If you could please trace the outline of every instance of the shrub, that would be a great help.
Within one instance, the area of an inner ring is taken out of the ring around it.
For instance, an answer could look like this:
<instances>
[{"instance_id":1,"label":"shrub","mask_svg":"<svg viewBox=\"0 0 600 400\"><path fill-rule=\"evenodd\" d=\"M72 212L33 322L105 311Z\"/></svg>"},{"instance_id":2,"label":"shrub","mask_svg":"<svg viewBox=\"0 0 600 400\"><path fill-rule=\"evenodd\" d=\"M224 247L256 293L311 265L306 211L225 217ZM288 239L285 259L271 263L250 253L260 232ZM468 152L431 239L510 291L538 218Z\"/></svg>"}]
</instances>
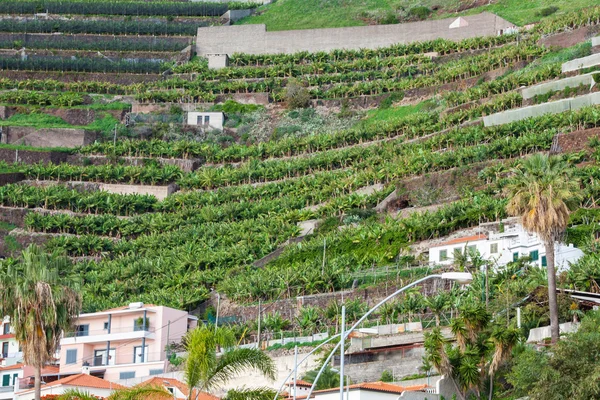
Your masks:
<instances>
[{"instance_id":1,"label":"shrub","mask_svg":"<svg viewBox=\"0 0 600 400\"><path fill-rule=\"evenodd\" d=\"M409 16L420 20L423 20L428 18L432 11L427 7L423 6L418 6L420 7L414 7L409 10L408 13Z\"/></svg>"},{"instance_id":2,"label":"shrub","mask_svg":"<svg viewBox=\"0 0 600 400\"><path fill-rule=\"evenodd\" d=\"M388 370L384 370L382 373L380 380L380 381L385 382L392 382L394 381L394 377L392 373Z\"/></svg>"},{"instance_id":3,"label":"shrub","mask_svg":"<svg viewBox=\"0 0 600 400\"><path fill-rule=\"evenodd\" d=\"M391 24L395 24L399 23L399 21L397 15L392 12L388 12L384 17L379 20L380 24L384 25Z\"/></svg>"},{"instance_id":4,"label":"shrub","mask_svg":"<svg viewBox=\"0 0 600 400\"><path fill-rule=\"evenodd\" d=\"M555 6L548 6L550 7L546 7L540 10L536 15L542 17L546 17L551 15L555 13L559 10L559 7Z\"/></svg>"},{"instance_id":5,"label":"shrub","mask_svg":"<svg viewBox=\"0 0 600 400\"><path fill-rule=\"evenodd\" d=\"M289 109L305 108L310 105L310 94L306 88L302 86L298 80L294 79L290 79L286 88L285 93L285 98Z\"/></svg>"},{"instance_id":6,"label":"shrub","mask_svg":"<svg viewBox=\"0 0 600 400\"><path fill-rule=\"evenodd\" d=\"M404 93L402 92L393 92L385 99L380 103L379 108L382 109L387 109L391 107L395 102L400 101L404 98Z\"/></svg>"}]
</instances>

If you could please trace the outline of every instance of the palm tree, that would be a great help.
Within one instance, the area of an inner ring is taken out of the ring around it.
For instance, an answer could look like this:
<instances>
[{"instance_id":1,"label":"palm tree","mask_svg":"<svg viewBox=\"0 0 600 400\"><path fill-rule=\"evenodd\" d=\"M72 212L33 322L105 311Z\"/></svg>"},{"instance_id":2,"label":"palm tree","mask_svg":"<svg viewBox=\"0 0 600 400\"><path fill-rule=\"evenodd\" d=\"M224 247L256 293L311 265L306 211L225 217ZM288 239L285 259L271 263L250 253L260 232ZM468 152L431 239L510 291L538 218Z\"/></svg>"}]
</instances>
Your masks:
<instances>
[{"instance_id":1,"label":"palm tree","mask_svg":"<svg viewBox=\"0 0 600 400\"><path fill-rule=\"evenodd\" d=\"M340 385L339 371L337 371L328 366L323 370L323 371L319 378L319 379L315 388L317 390L321 390L339 387ZM315 369L307 372L301 379L310 383L314 383L315 380L318 373L319 369ZM348 379L345 377L345 381Z\"/></svg>"},{"instance_id":2,"label":"palm tree","mask_svg":"<svg viewBox=\"0 0 600 400\"><path fill-rule=\"evenodd\" d=\"M426 297L423 304L435 315L436 324L436 328L440 326L440 315L446 310L447 310L450 305L450 300L449 296L445 293L437 294L439 295Z\"/></svg>"},{"instance_id":3,"label":"palm tree","mask_svg":"<svg viewBox=\"0 0 600 400\"><path fill-rule=\"evenodd\" d=\"M161 400L159 399L169 400L173 399L173 394L168 391L163 387L157 386L137 386L135 387L113 391L107 399L110 400L144 400L149 398L155 400ZM98 397L89 393L89 392L77 389L72 389L64 392L62 395L58 396L56 400L98 400Z\"/></svg>"},{"instance_id":4,"label":"palm tree","mask_svg":"<svg viewBox=\"0 0 600 400\"><path fill-rule=\"evenodd\" d=\"M63 332L70 330L80 311L81 299L79 292L79 282L70 275L71 263L69 259L57 251L50 254L44 253L41 248L35 245L31 245L22 252L20 259L13 261L8 260L0 264L0 315L9 316L16 338L22 347L24 362L35 369L35 399L39 400L41 395L41 370L54 356Z\"/></svg>"},{"instance_id":5,"label":"palm tree","mask_svg":"<svg viewBox=\"0 0 600 400\"><path fill-rule=\"evenodd\" d=\"M213 328L205 325L190 331L184 339L185 346L188 354L185 364L184 375L186 383L189 388L189 400L194 399L194 392L196 397L202 391L207 392L220 387L225 384L234 376L248 369L256 369L270 379L275 379L275 366L270 357L258 349L234 348L236 341L234 333L230 328L224 327ZM225 349L221 355L217 356L217 347ZM255 398L251 391L244 391L250 397Z\"/></svg>"},{"instance_id":6,"label":"palm tree","mask_svg":"<svg viewBox=\"0 0 600 400\"><path fill-rule=\"evenodd\" d=\"M581 198L579 182L572 176L566 163L559 158L536 154L523 161L521 168L513 169L513 176L505 189L505 193L510 198L506 208L509 214L521 217L521 223L525 229L538 235L545 245L547 262L549 303L551 326L551 336L553 344L559 339L559 327L556 288L555 253L554 249L555 243L566 229L570 214L579 204Z\"/></svg>"}]
</instances>

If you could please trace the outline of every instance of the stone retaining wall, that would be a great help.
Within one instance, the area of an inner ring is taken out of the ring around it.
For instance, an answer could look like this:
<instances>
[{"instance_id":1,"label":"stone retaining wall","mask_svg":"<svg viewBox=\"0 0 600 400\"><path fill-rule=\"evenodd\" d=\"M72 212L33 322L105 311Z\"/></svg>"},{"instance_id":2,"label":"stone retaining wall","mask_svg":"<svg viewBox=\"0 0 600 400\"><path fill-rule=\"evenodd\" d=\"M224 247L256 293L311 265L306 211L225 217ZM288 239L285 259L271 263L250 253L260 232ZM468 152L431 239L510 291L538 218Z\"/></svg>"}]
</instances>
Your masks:
<instances>
[{"instance_id":1,"label":"stone retaining wall","mask_svg":"<svg viewBox=\"0 0 600 400\"><path fill-rule=\"evenodd\" d=\"M172 106L181 108L184 112L197 111L195 110L211 107L214 103L143 103L133 102L131 113L169 113Z\"/></svg>"},{"instance_id":2,"label":"stone retaining wall","mask_svg":"<svg viewBox=\"0 0 600 400\"><path fill-rule=\"evenodd\" d=\"M0 148L0 160L10 164L11 163L38 164L36 163L51 163L58 164L67 160L68 154L63 152L51 151L20 150L16 149L8 149Z\"/></svg>"},{"instance_id":3,"label":"stone retaining wall","mask_svg":"<svg viewBox=\"0 0 600 400\"><path fill-rule=\"evenodd\" d=\"M152 159L140 157L120 157L116 160L110 158L102 155L90 155L74 154L72 155L67 155L66 160L69 164L80 165L103 165L119 163L135 166L143 166L148 160L157 161L164 165L172 165L176 166L185 172L193 172L205 163L202 159L190 159L152 158Z\"/></svg>"},{"instance_id":4,"label":"stone retaining wall","mask_svg":"<svg viewBox=\"0 0 600 400\"><path fill-rule=\"evenodd\" d=\"M371 49L405 43L443 38L456 41L468 38L484 36L494 36L515 25L491 13L485 12L480 14L460 17L462 27L450 28L457 20L457 16L452 18L391 25L381 25L357 27L296 30L267 32L265 24L204 27L198 29L196 44L196 51L199 55L244 53L253 54L294 53L302 51L314 52L338 49L357 49L367 48Z\"/></svg>"},{"instance_id":5,"label":"stone retaining wall","mask_svg":"<svg viewBox=\"0 0 600 400\"><path fill-rule=\"evenodd\" d=\"M553 114L560 113L571 110L576 110L588 106L600 104L600 92L556 101L502 112L483 117L484 126L488 127L493 126L500 125L533 117L538 117L547 114Z\"/></svg>"},{"instance_id":6,"label":"stone retaining wall","mask_svg":"<svg viewBox=\"0 0 600 400\"><path fill-rule=\"evenodd\" d=\"M24 227L24 217L33 210L22 208L6 207L0 206L0 221L2 221L16 226L21 228Z\"/></svg>"},{"instance_id":7,"label":"stone retaining wall","mask_svg":"<svg viewBox=\"0 0 600 400\"><path fill-rule=\"evenodd\" d=\"M12 144L26 145L34 147L46 147L44 148L57 147L73 148L91 144L96 140L97 136L96 132L81 129L67 128L44 128L38 129L34 127L20 126L2 126L1 143Z\"/></svg>"},{"instance_id":8,"label":"stone retaining wall","mask_svg":"<svg viewBox=\"0 0 600 400\"><path fill-rule=\"evenodd\" d=\"M538 95L542 95L554 91L561 91L567 88L575 88L581 85L585 85L591 87L595 84L594 75L600 72L594 72L587 74L575 76L535 85L522 89L521 93L524 100L530 99Z\"/></svg>"},{"instance_id":9,"label":"stone retaining wall","mask_svg":"<svg viewBox=\"0 0 600 400\"><path fill-rule=\"evenodd\" d=\"M8 184L15 183L21 181L25 179L25 175L23 173L17 172L12 172L10 173L0 173L0 186L3 186Z\"/></svg>"},{"instance_id":10,"label":"stone retaining wall","mask_svg":"<svg viewBox=\"0 0 600 400\"><path fill-rule=\"evenodd\" d=\"M121 194L130 194L151 195L155 196L159 200L164 200L168 196L178 190L177 185L173 184L162 186L140 185L109 184L105 183L98 183L99 190L103 190L110 193Z\"/></svg>"}]
</instances>

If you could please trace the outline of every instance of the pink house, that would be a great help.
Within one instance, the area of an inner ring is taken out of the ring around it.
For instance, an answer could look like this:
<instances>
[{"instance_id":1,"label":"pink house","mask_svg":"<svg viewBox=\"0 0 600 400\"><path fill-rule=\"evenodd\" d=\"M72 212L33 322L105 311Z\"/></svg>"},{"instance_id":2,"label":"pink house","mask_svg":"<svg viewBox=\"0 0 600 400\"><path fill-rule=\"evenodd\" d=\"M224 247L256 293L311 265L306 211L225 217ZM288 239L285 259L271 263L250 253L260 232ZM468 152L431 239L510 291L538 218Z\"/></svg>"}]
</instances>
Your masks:
<instances>
[{"instance_id":1,"label":"pink house","mask_svg":"<svg viewBox=\"0 0 600 400\"><path fill-rule=\"evenodd\" d=\"M145 305L141 303L132 303L127 306L100 312L80 315L74 332L66 333L61 341L60 358L60 374L77 374L83 371L98 376L103 376L108 382L156 375L165 372L167 356L165 347L170 343L178 343L187 332L197 326L197 318L186 312L163 306Z\"/></svg>"}]
</instances>

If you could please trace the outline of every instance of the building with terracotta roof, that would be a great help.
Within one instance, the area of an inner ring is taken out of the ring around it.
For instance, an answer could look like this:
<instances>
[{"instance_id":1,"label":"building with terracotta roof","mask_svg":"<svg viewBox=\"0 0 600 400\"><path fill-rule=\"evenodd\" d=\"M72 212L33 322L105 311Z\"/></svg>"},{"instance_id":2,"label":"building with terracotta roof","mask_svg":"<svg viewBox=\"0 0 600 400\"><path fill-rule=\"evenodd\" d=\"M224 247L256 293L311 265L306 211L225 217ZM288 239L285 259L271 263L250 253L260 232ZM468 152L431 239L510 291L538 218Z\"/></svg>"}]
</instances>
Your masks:
<instances>
[{"instance_id":1,"label":"building with terracotta roof","mask_svg":"<svg viewBox=\"0 0 600 400\"><path fill-rule=\"evenodd\" d=\"M60 360L60 373L64 375L85 372L102 377L108 381L126 383L128 379L147 377L165 373L167 356L165 348L170 343L179 343L188 330L195 328L197 324L197 318L184 311L162 306L148 305L141 303L132 303L127 306L94 313L82 314L77 319L75 332L66 333L61 341Z\"/></svg>"},{"instance_id":2,"label":"building with terracotta roof","mask_svg":"<svg viewBox=\"0 0 600 400\"><path fill-rule=\"evenodd\" d=\"M181 400L186 400L189 394L189 390L186 384L176 379L158 377L154 377L135 386L156 386L163 387L173 395L164 400L174 399ZM192 398L199 400L219 400L219 398L206 392L199 392L195 389ZM150 398L150 400L161 400L165 396L158 395Z\"/></svg>"},{"instance_id":3,"label":"building with terracotta roof","mask_svg":"<svg viewBox=\"0 0 600 400\"><path fill-rule=\"evenodd\" d=\"M76 389L84 391L94 396L105 398L109 396L114 390L125 389L126 387L116 383L107 381L97 377L86 374L77 374L48 383L42 385L41 390L42 396L59 395L69 390ZM31 400L35 399L34 388L25 390L15 393L15 400Z\"/></svg>"},{"instance_id":4,"label":"building with terracotta roof","mask_svg":"<svg viewBox=\"0 0 600 400\"><path fill-rule=\"evenodd\" d=\"M470 254L471 251L476 251L485 259L492 261L499 266L503 266L522 257L529 257L532 264L542 267L546 267L546 254L544 244L536 234L529 233L518 223L518 219L510 218L498 223L481 224L481 229L488 232L448 240L435 245L429 248L429 263L436 265L451 265L459 255ZM582 251L576 248L572 244L566 245L558 242L555 247L555 260L557 269L562 270L568 269L569 265L575 262L583 255Z\"/></svg>"},{"instance_id":5,"label":"building with terracotta roof","mask_svg":"<svg viewBox=\"0 0 600 400\"><path fill-rule=\"evenodd\" d=\"M0 367L0 400L10 400L14 399L14 394L18 386L19 381L23 376L23 364L18 363L10 366Z\"/></svg>"},{"instance_id":6,"label":"building with terracotta roof","mask_svg":"<svg viewBox=\"0 0 600 400\"><path fill-rule=\"evenodd\" d=\"M22 361L22 353L19 344L15 338L14 332L11 326L9 317L4 317L0 323L0 366L10 366Z\"/></svg>"},{"instance_id":7,"label":"building with terracotta roof","mask_svg":"<svg viewBox=\"0 0 600 400\"><path fill-rule=\"evenodd\" d=\"M426 392L428 388L427 384L408 386L402 386L378 381L380 382L368 382L346 386L344 390L347 395L346 400L398 400L399 396L406 392ZM339 391L339 387L312 392L311 399L320 400L338 400L340 396ZM304 396L297 395L296 399L301 400L306 399L308 392Z\"/></svg>"}]
</instances>

